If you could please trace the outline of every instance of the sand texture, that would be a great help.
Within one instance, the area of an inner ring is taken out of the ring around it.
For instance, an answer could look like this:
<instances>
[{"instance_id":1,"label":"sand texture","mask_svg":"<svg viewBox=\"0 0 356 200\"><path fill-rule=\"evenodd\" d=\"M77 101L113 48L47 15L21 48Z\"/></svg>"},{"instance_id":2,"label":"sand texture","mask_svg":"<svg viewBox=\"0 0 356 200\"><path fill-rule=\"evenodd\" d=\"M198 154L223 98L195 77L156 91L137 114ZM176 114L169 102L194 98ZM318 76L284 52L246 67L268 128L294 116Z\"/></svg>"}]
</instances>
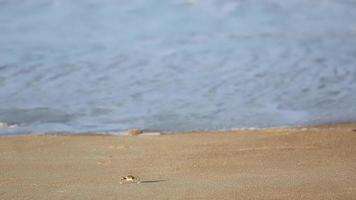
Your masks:
<instances>
[{"instance_id":1,"label":"sand texture","mask_svg":"<svg viewBox=\"0 0 356 200\"><path fill-rule=\"evenodd\" d=\"M315 200L340 199L356 199L356 124L351 124L290 129L271 129L214 133L198 133L152 136L106 136L102 135L58 136L21 136L0 138L0 200L56 200L121 199L125 200L152 199L172 200L177 199L215 199L311 199ZM138 184L120 184L120 179L129 173L139 176L142 182Z\"/></svg>"}]
</instances>

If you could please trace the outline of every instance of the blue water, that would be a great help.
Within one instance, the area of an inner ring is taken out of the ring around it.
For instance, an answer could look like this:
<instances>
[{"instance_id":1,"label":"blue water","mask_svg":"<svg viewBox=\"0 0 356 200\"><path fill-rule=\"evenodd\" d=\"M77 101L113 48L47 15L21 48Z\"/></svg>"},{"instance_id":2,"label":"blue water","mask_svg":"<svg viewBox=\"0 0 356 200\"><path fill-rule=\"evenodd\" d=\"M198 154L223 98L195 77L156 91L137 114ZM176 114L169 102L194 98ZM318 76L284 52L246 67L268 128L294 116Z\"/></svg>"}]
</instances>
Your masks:
<instances>
[{"instance_id":1,"label":"blue water","mask_svg":"<svg viewBox=\"0 0 356 200\"><path fill-rule=\"evenodd\" d=\"M221 130L239 128L289 126L351 121L356 121L356 1L350 0L144 0L0 0L0 123L0 134L18 134L60 132L122 131L130 128L151 129L166 131L211 130Z\"/></svg>"}]
</instances>

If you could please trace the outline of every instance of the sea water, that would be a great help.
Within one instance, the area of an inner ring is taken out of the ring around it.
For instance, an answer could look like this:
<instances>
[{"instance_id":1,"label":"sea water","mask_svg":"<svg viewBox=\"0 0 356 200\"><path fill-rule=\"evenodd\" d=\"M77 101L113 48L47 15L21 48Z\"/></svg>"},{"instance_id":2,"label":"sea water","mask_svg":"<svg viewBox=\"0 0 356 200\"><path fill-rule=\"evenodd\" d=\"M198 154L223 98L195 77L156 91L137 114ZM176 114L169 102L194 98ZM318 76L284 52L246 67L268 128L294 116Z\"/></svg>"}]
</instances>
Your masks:
<instances>
[{"instance_id":1,"label":"sea water","mask_svg":"<svg viewBox=\"0 0 356 200\"><path fill-rule=\"evenodd\" d=\"M221 130L240 128L276 127L352 121L356 121L356 0L112 0L0 0L0 123L0 134L56 133L63 132L75 133L101 131L118 132L131 128L168 131Z\"/></svg>"}]
</instances>

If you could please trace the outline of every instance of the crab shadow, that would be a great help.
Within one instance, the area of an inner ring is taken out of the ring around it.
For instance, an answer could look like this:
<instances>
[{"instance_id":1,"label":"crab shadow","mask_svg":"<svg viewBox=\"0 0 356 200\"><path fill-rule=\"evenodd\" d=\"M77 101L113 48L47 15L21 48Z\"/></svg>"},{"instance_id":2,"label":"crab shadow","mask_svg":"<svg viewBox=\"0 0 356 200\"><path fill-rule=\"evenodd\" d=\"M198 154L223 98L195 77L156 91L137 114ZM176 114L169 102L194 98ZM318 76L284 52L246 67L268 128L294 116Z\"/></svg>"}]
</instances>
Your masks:
<instances>
[{"instance_id":1,"label":"crab shadow","mask_svg":"<svg viewBox=\"0 0 356 200\"><path fill-rule=\"evenodd\" d=\"M146 181L141 181L140 183L144 184L155 183L164 182L168 180L148 180Z\"/></svg>"}]
</instances>

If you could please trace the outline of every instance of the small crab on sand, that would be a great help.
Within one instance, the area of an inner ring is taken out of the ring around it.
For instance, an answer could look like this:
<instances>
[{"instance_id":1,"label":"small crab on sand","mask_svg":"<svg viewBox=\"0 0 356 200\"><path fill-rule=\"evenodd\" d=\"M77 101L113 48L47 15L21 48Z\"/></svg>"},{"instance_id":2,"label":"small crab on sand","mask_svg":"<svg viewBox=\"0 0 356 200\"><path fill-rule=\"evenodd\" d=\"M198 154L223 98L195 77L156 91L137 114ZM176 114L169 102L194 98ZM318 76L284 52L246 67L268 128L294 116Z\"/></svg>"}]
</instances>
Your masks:
<instances>
[{"instance_id":1,"label":"small crab on sand","mask_svg":"<svg viewBox=\"0 0 356 200\"><path fill-rule=\"evenodd\" d=\"M137 136L143 133L145 131L138 129L129 129L127 133L129 134L127 135L133 136Z\"/></svg>"},{"instance_id":2,"label":"small crab on sand","mask_svg":"<svg viewBox=\"0 0 356 200\"><path fill-rule=\"evenodd\" d=\"M140 180L141 179L137 176L134 176L130 174L121 178L120 184L131 183L137 183L137 184L141 183Z\"/></svg>"}]
</instances>

